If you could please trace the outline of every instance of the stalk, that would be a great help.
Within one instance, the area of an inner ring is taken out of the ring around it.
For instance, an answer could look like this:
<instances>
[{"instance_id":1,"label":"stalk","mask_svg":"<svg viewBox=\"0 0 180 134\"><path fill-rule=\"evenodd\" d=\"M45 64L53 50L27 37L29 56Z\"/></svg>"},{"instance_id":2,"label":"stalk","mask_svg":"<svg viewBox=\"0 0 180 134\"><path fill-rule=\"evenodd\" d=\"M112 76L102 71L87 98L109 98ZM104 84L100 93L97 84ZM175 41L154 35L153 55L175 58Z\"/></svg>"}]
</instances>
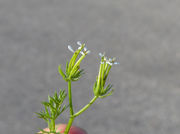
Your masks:
<instances>
[{"instance_id":1,"label":"stalk","mask_svg":"<svg viewBox=\"0 0 180 134\"><path fill-rule=\"evenodd\" d=\"M76 113L75 113L73 117L74 117L74 118L78 116L90 107L95 101L98 97L99 96L94 96L92 100L80 110Z\"/></svg>"},{"instance_id":2,"label":"stalk","mask_svg":"<svg viewBox=\"0 0 180 134\"><path fill-rule=\"evenodd\" d=\"M51 121L51 131L55 132L55 120L53 118Z\"/></svg>"},{"instance_id":3,"label":"stalk","mask_svg":"<svg viewBox=\"0 0 180 134\"><path fill-rule=\"evenodd\" d=\"M71 86L71 81L69 79L68 84L68 93L69 99L70 113L71 117L72 116L74 112L73 111L72 99Z\"/></svg>"},{"instance_id":4,"label":"stalk","mask_svg":"<svg viewBox=\"0 0 180 134\"><path fill-rule=\"evenodd\" d=\"M80 110L78 112L71 116L65 130L64 134L68 134L68 133L73 122L75 118L81 114L85 111L95 102L98 97L99 96L94 96L92 100Z\"/></svg>"},{"instance_id":5,"label":"stalk","mask_svg":"<svg viewBox=\"0 0 180 134\"><path fill-rule=\"evenodd\" d=\"M69 79L68 84L68 90L69 102L70 112L70 116L69 121L66 127L64 134L68 134L69 131L74 119L73 116L74 112L73 111L72 99L71 88L71 82Z\"/></svg>"},{"instance_id":6,"label":"stalk","mask_svg":"<svg viewBox=\"0 0 180 134\"><path fill-rule=\"evenodd\" d=\"M68 134L69 131L71 126L72 126L73 120L74 122L74 117L70 117L69 121L64 132L64 134Z\"/></svg>"}]
</instances>

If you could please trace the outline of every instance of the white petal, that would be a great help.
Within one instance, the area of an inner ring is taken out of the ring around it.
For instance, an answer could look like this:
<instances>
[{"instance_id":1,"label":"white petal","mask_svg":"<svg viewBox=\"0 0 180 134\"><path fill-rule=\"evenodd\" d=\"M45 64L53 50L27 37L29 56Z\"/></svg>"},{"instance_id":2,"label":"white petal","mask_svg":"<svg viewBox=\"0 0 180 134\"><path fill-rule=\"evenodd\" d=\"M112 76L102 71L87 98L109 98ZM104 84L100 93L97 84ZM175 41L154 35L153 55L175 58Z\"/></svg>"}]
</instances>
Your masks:
<instances>
[{"instance_id":1,"label":"white petal","mask_svg":"<svg viewBox=\"0 0 180 134\"><path fill-rule=\"evenodd\" d=\"M104 60L107 61L107 57L104 57Z\"/></svg>"},{"instance_id":2,"label":"white petal","mask_svg":"<svg viewBox=\"0 0 180 134\"><path fill-rule=\"evenodd\" d=\"M105 56L101 53L99 53L99 56L101 57Z\"/></svg>"},{"instance_id":3,"label":"white petal","mask_svg":"<svg viewBox=\"0 0 180 134\"><path fill-rule=\"evenodd\" d=\"M79 41L76 43L80 46L82 46L82 43Z\"/></svg>"},{"instance_id":4,"label":"white petal","mask_svg":"<svg viewBox=\"0 0 180 134\"><path fill-rule=\"evenodd\" d=\"M84 55L84 52L80 51L81 54Z\"/></svg>"},{"instance_id":5,"label":"white petal","mask_svg":"<svg viewBox=\"0 0 180 134\"><path fill-rule=\"evenodd\" d=\"M88 48L84 47L84 51L87 51L87 49Z\"/></svg>"},{"instance_id":6,"label":"white petal","mask_svg":"<svg viewBox=\"0 0 180 134\"><path fill-rule=\"evenodd\" d=\"M74 53L74 51L70 45L68 45L68 49L72 52Z\"/></svg>"},{"instance_id":7,"label":"white petal","mask_svg":"<svg viewBox=\"0 0 180 134\"><path fill-rule=\"evenodd\" d=\"M118 62L114 62L115 65L121 64Z\"/></svg>"},{"instance_id":8,"label":"white petal","mask_svg":"<svg viewBox=\"0 0 180 134\"><path fill-rule=\"evenodd\" d=\"M111 62L107 61L106 63L112 66L113 64Z\"/></svg>"},{"instance_id":9,"label":"white petal","mask_svg":"<svg viewBox=\"0 0 180 134\"><path fill-rule=\"evenodd\" d=\"M85 53L90 54L92 52L89 50Z\"/></svg>"}]
</instances>

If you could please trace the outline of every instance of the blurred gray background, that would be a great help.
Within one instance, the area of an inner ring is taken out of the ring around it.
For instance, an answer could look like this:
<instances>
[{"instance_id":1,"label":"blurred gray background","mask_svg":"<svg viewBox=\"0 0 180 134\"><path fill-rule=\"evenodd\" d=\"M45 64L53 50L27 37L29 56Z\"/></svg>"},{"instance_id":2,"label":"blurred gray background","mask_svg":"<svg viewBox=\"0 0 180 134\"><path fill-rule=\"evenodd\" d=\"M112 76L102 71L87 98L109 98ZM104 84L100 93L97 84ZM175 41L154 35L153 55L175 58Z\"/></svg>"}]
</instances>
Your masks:
<instances>
[{"instance_id":1,"label":"blurred gray background","mask_svg":"<svg viewBox=\"0 0 180 134\"><path fill-rule=\"evenodd\" d=\"M180 0L0 0L0 134L32 134L38 131L38 128L42 128L47 127L45 123L36 117L34 113L39 111L42 107L40 102L47 99L47 95L52 93L59 88L67 89L67 85L58 74L57 68L59 64L65 64L72 54L66 47L71 44L73 48L77 48L76 41L81 41L86 43L88 48L93 52L86 59L81 67L86 69L86 73L79 83L73 83L73 101L76 111L87 103L93 97L92 86L97 73L99 60L98 53L106 51L107 56L116 57L120 65L114 66L111 72L111 80L114 85L115 90L114 95L103 100L99 99L92 107L75 120L74 125L82 127L90 134L180 134ZM64 113L62 117L58 119L58 123L67 123L68 114Z\"/></svg>"}]
</instances>

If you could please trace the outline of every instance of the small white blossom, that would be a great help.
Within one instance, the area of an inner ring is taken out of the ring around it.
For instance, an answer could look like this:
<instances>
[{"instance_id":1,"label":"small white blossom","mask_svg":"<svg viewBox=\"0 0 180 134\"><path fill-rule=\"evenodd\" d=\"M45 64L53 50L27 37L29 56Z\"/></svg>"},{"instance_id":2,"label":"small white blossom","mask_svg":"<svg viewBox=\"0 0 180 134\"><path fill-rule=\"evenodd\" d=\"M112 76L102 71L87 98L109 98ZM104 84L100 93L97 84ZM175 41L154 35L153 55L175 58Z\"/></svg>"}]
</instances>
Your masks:
<instances>
[{"instance_id":1,"label":"small white blossom","mask_svg":"<svg viewBox=\"0 0 180 134\"><path fill-rule=\"evenodd\" d=\"M85 54L81 51L79 52L83 55Z\"/></svg>"},{"instance_id":2,"label":"small white blossom","mask_svg":"<svg viewBox=\"0 0 180 134\"><path fill-rule=\"evenodd\" d=\"M100 64L104 64L105 63L101 61Z\"/></svg>"},{"instance_id":3,"label":"small white blossom","mask_svg":"<svg viewBox=\"0 0 180 134\"><path fill-rule=\"evenodd\" d=\"M100 53L99 54L99 55L101 58L104 57L104 54Z\"/></svg>"},{"instance_id":4,"label":"small white blossom","mask_svg":"<svg viewBox=\"0 0 180 134\"><path fill-rule=\"evenodd\" d=\"M89 50L85 52L88 54L90 54L92 52Z\"/></svg>"},{"instance_id":5,"label":"small white blossom","mask_svg":"<svg viewBox=\"0 0 180 134\"><path fill-rule=\"evenodd\" d=\"M70 45L68 45L68 49L72 52L74 53L74 51Z\"/></svg>"},{"instance_id":6,"label":"small white blossom","mask_svg":"<svg viewBox=\"0 0 180 134\"><path fill-rule=\"evenodd\" d=\"M112 66L114 64L108 60L107 59L106 63Z\"/></svg>"},{"instance_id":7,"label":"small white blossom","mask_svg":"<svg viewBox=\"0 0 180 134\"><path fill-rule=\"evenodd\" d=\"M114 60L110 58L109 57L109 61L112 62Z\"/></svg>"},{"instance_id":8,"label":"small white blossom","mask_svg":"<svg viewBox=\"0 0 180 134\"><path fill-rule=\"evenodd\" d=\"M89 54L90 53L90 49L89 51L85 46L84 49L80 52L82 55ZM83 44L79 41L77 43L80 47L77 49L81 49Z\"/></svg>"},{"instance_id":9,"label":"small white blossom","mask_svg":"<svg viewBox=\"0 0 180 134\"><path fill-rule=\"evenodd\" d=\"M105 62L111 66L114 64L115 65L120 64L117 62L115 62L115 58L111 59L110 57L109 60L105 60L107 61Z\"/></svg>"},{"instance_id":10,"label":"small white blossom","mask_svg":"<svg viewBox=\"0 0 180 134\"><path fill-rule=\"evenodd\" d=\"M90 49L89 51L85 46L82 51L79 52L83 55L88 54L90 53ZM83 46L83 44L79 41L78 40L77 45L79 45L78 49L81 49ZM68 45L68 49L72 52L74 53L75 52L70 45Z\"/></svg>"},{"instance_id":11,"label":"small white blossom","mask_svg":"<svg viewBox=\"0 0 180 134\"><path fill-rule=\"evenodd\" d=\"M113 64L116 65L120 63L116 62L115 63L115 58L111 59L112 58L107 59L107 56L106 58L104 53L102 54L103 53L99 53L99 55L102 59L100 63L103 64L104 64L104 61L107 65L108 63L111 67Z\"/></svg>"},{"instance_id":12,"label":"small white blossom","mask_svg":"<svg viewBox=\"0 0 180 134\"><path fill-rule=\"evenodd\" d=\"M79 41L77 41L77 44L80 46L82 46L82 43Z\"/></svg>"},{"instance_id":13,"label":"small white blossom","mask_svg":"<svg viewBox=\"0 0 180 134\"><path fill-rule=\"evenodd\" d=\"M114 62L115 65L121 64L118 62Z\"/></svg>"}]
</instances>

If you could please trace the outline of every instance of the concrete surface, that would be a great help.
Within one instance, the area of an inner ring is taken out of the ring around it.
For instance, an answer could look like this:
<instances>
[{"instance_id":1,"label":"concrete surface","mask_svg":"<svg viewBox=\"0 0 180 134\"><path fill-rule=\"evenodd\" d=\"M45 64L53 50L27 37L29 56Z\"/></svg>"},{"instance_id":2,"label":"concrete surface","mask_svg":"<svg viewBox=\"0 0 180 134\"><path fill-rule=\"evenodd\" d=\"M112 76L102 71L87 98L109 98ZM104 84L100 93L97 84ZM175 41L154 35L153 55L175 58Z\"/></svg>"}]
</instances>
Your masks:
<instances>
[{"instance_id":1,"label":"concrete surface","mask_svg":"<svg viewBox=\"0 0 180 134\"><path fill-rule=\"evenodd\" d=\"M111 75L111 80L114 85L115 91L114 95L103 100L99 100L90 109L75 120L74 125L80 126L87 130L89 134L180 134L180 7L180 0L0 0L0 134L32 134L38 131L38 128L46 127L42 120L36 119L34 112L38 112L42 108L40 102L46 99L48 94L59 88L65 88L67 87L62 78L58 75L57 68L59 64L64 64L72 53L67 50L67 45L71 44L75 49L77 41L81 40L86 43L88 47L92 52L82 66L82 68L86 68L86 73L79 83L73 83L73 101L76 111L88 102L92 96L92 85L98 70L98 53L106 51L108 56L116 56L121 65L114 66ZM67 123L68 116L65 112L58 122Z\"/></svg>"}]
</instances>

